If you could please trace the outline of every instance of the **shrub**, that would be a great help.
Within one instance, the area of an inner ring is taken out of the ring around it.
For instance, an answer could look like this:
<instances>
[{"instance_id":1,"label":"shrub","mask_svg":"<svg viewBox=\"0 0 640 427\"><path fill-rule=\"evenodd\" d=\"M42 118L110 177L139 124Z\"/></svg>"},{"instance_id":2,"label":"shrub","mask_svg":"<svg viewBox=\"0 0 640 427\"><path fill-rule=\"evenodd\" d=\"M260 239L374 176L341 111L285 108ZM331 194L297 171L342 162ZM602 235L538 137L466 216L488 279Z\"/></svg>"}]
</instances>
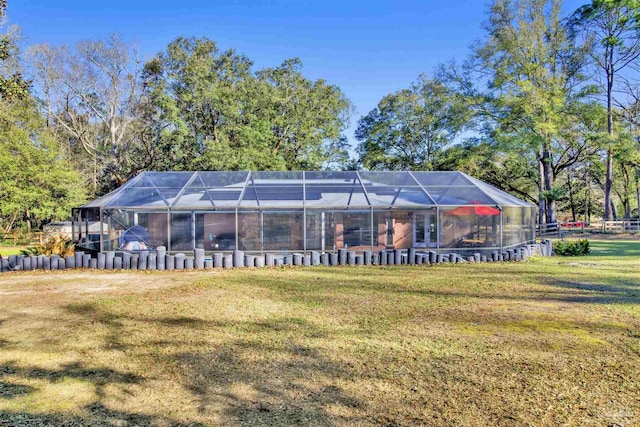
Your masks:
<instances>
[{"instance_id":1,"label":"shrub","mask_svg":"<svg viewBox=\"0 0 640 427\"><path fill-rule=\"evenodd\" d=\"M51 237L43 243L21 251L22 255L57 255L63 257L73 255L75 251L74 244L69 238L58 235Z\"/></svg>"},{"instance_id":2,"label":"shrub","mask_svg":"<svg viewBox=\"0 0 640 427\"><path fill-rule=\"evenodd\" d=\"M590 253L589 242L586 238L582 240L568 241L557 241L553 243L553 252L558 255L563 256L572 256L585 255Z\"/></svg>"}]
</instances>

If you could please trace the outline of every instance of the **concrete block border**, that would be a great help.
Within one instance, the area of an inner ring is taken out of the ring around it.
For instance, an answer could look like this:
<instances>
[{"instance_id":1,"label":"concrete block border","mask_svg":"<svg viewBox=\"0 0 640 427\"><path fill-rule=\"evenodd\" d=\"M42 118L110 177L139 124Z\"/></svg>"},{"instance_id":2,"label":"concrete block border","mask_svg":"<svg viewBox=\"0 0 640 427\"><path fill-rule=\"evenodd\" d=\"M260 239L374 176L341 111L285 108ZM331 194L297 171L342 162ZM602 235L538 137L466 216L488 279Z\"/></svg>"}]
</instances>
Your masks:
<instances>
[{"instance_id":1,"label":"concrete block border","mask_svg":"<svg viewBox=\"0 0 640 427\"><path fill-rule=\"evenodd\" d=\"M94 257L81 251L76 252L75 255L62 258L56 255L48 256L29 256L13 255L0 259L0 273L14 271L87 269L108 270L152 270L156 271L175 270L196 270L251 267L256 268L286 266L344 266L395 265L415 265L420 266L447 263L478 263L516 261L524 261L533 256L553 256L552 241L547 238L540 243L525 245L500 252L496 250L490 254L484 255L479 252L464 256L456 253L440 253L422 248L398 249L375 251L367 250L362 253L342 249L332 252L287 253L282 255L268 254L246 254L242 251L237 250L230 253L216 253L207 257L203 249L196 249L192 256L182 253L168 254L165 247L159 247L154 251L146 251L117 253L113 252L99 253Z\"/></svg>"}]
</instances>

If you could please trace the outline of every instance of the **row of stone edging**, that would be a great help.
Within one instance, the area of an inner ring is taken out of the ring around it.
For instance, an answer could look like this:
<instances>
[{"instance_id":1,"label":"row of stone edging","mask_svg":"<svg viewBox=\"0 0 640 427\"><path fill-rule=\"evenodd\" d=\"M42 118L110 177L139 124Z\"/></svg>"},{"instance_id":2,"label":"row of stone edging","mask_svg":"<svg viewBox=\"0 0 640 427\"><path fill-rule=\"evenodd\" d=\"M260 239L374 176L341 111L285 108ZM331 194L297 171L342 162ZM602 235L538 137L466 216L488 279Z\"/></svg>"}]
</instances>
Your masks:
<instances>
[{"instance_id":1,"label":"row of stone edging","mask_svg":"<svg viewBox=\"0 0 640 427\"><path fill-rule=\"evenodd\" d=\"M318 265L331 266L356 265L420 265L445 263L523 261L533 255L552 256L552 241L547 239L540 243L507 250L501 253L495 251L489 256L478 253L465 257L455 253L443 254L433 251L423 252L414 248L403 250L365 251L361 254L343 249L329 253L311 252L306 254L296 253L280 256L272 254L252 255L237 250L232 253L216 253L211 257L206 257L204 249L196 249L193 257L188 257L183 253L168 255L164 247L158 247L155 252L145 251L134 253L123 252L117 256L115 252L98 253L95 258L80 251L71 256L61 257L54 255L27 256L15 255L0 259L0 271L57 270L84 268L103 270L182 270L245 267L267 267L288 265L297 266L314 266Z\"/></svg>"}]
</instances>

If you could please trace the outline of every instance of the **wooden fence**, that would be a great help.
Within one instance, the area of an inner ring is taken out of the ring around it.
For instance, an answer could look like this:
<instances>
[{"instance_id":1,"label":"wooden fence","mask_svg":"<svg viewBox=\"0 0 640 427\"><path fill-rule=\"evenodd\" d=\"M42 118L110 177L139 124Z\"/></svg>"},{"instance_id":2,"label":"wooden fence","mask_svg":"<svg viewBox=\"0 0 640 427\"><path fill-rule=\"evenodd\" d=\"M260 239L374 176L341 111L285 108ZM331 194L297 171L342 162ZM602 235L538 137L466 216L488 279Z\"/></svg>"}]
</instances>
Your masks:
<instances>
[{"instance_id":1,"label":"wooden fence","mask_svg":"<svg viewBox=\"0 0 640 427\"><path fill-rule=\"evenodd\" d=\"M598 233L618 234L627 233L636 233L640 232L640 219L627 219L629 220L609 221L596 221L589 223L581 223L569 225L556 222L542 225L536 227L537 236L552 236L561 237L573 233L585 233L583 232Z\"/></svg>"},{"instance_id":2,"label":"wooden fence","mask_svg":"<svg viewBox=\"0 0 640 427\"><path fill-rule=\"evenodd\" d=\"M47 237L47 234L43 232L19 233L0 233L0 241L6 243L17 245L21 245L32 246L38 244L42 244Z\"/></svg>"}]
</instances>

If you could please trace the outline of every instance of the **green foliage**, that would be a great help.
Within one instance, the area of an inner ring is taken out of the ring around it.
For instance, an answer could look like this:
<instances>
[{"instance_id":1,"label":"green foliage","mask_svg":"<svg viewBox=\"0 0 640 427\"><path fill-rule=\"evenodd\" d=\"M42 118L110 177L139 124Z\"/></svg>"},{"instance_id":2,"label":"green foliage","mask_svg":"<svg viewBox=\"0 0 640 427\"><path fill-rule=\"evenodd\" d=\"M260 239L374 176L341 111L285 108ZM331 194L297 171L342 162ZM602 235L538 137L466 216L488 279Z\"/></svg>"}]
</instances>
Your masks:
<instances>
[{"instance_id":1,"label":"green foliage","mask_svg":"<svg viewBox=\"0 0 640 427\"><path fill-rule=\"evenodd\" d=\"M564 169L580 160L593 151L585 139L575 137L575 131L582 126L580 112L585 93L582 85L584 78L580 71L585 63L585 50L577 45L560 18L560 0L494 0L491 6L486 29L488 36L482 45L476 50L475 65L489 80L489 91L483 118L491 124L485 127L490 137L505 143L511 142L512 151L524 145L535 155L536 161L530 164L531 169L538 171L539 194L540 202L547 201L545 215L549 223L555 221L555 201L546 197L554 191L556 176Z\"/></svg>"},{"instance_id":2,"label":"green foliage","mask_svg":"<svg viewBox=\"0 0 640 427\"><path fill-rule=\"evenodd\" d=\"M584 239L580 240L564 241L566 240L555 241L553 244L553 250L554 254L562 256L573 256L586 255L590 253L589 243L589 239Z\"/></svg>"},{"instance_id":3,"label":"green foliage","mask_svg":"<svg viewBox=\"0 0 640 427\"><path fill-rule=\"evenodd\" d=\"M581 31L587 31L595 40L596 48L594 54L600 48L608 49L613 55L608 58L616 61L618 56L628 59L636 58L639 47L633 42L633 38L637 36L640 29L640 2L636 0L593 0L588 4L584 5L574 12L570 19L571 25Z\"/></svg>"},{"instance_id":4,"label":"green foliage","mask_svg":"<svg viewBox=\"0 0 640 427\"><path fill-rule=\"evenodd\" d=\"M5 100L23 100L28 98L29 94L30 82L23 78L22 74L18 71L14 71L4 75L0 75L0 99ZM0 59L3 63L12 59L18 56L17 48L14 39L8 35L4 34L0 36ZM0 22L2 22L5 16L7 4L7 0L0 0Z\"/></svg>"},{"instance_id":5,"label":"green foliage","mask_svg":"<svg viewBox=\"0 0 640 427\"><path fill-rule=\"evenodd\" d=\"M561 199L566 196L566 191L562 186L556 185L551 189L540 193L540 198L545 200L548 201L556 201Z\"/></svg>"},{"instance_id":6,"label":"green foliage","mask_svg":"<svg viewBox=\"0 0 640 427\"><path fill-rule=\"evenodd\" d=\"M296 59L288 60L278 67L252 72L252 61L232 50L220 52L214 42L205 38L181 38L170 43L166 50L146 64L144 70L145 93L148 101L144 104L148 132L160 141L163 155L156 158L157 169L192 170L247 170L320 169L329 163L344 162L345 153L342 134L347 122L351 106L338 87L327 84L324 80L311 81L303 76L301 62Z\"/></svg>"},{"instance_id":7,"label":"green foliage","mask_svg":"<svg viewBox=\"0 0 640 427\"><path fill-rule=\"evenodd\" d=\"M630 83L637 79L623 73L628 70L636 73L640 50L640 2L636 0L594 0L576 10L569 20L572 30L583 37L592 47L589 52L595 72L597 82L604 82L599 88L607 108L607 121L602 130L606 129L609 139L606 145L606 172L604 190L605 219L612 219L611 198L614 187L614 158L617 147L615 135L619 120L619 114L614 109L615 105L620 103L616 98L616 93L624 92L620 98L625 100L622 104L629 98L637 99L637 83ZM626 212L629 205L624 199L629 197L629 192L625 190L626 194L622 197ZM619 86L627 87L621 91Z\"/></svg>"},{"instance_id":8,"label":"green foliage","mask_svg":"<svg viewBox=\"0 0 640 427\"><path fill-rule=\"evenodd\" d=\"M29 92L30 82L23 78L21 73L19 53L13 35L2 35L0 39L0 59L4 73L0 78L0 230L6 232L16 228L28 232L34 227L38 227L49 220L68 217L71 207L84 200L84 193L81 187L78 173L65 161L56 141L39 112ZM0 0L0 21L4 18L7 1Z\"/></svg>"},{"instance_id":9,"label":"green foliage","mask_svg":"<svg viewBox=\"0 0 640 427\"><path fill-rule=\"evenodd\" d=\"M56 255L62 257L74 255L75 251L75 246L73 242L70 238L59 236L52 236L43 243L27 249L21 250L22 254L27 256L32 255L47 255L45 256Z\"/></svg>"},{"instance_id":10,"label":"green foliage","mask_svg":"<svg viewBox=\"0 0 640 427\"><path fill-rule=\"evenodd\" d=\"M468 139L462 143L454 146L444 151L442 159L439 165L439 170L460 170L530 202L535 204L538 200L537 185L537 171L535 167L536 160L525 146L502 147L498 141L489 139Z\"/></svg>"},{"instance_id":11,"label":"green foliage","mask_svg":"<svg viewBox=\"0 0 640 427\"><path fill-rule=\"evenodd\" d=\"M21 74L17 72L8 77L0 76L0 96L2 99L17 100L27 99L29 92L30 82L24 79Z\"/></svg>"},{"instance_id":12,"label":"green foliage","mask_svg":"<svg viewBox=\"0 0 640 427\"><path fill-rule=\"evenodd\" d=\"M463 97L451 90L440 80L421 75L417 82L413 83L410 88L385 96L374 110L359 120L355 136L360 143L358 149L361 163L368 169L415 170L432 170L437 169L446 148L451 145L471 118L470 110Z\"/></svg>"},{"instance_id":13,"label":"green foliage","mask_svg":"<svg viewBox=\"0 0 640 427\"><path fill-rule=\"evenodd\" d=\"M38 227L51 220L68 218L71 208L83 202L85 198L79 175L63 157L57 143L47 129L41 117L33 106L26 102L0 102L0 167L3 182L0 186L0 223L5 230L17 227L24 226L27 230Z\"/></svg>"}]
</instances>

